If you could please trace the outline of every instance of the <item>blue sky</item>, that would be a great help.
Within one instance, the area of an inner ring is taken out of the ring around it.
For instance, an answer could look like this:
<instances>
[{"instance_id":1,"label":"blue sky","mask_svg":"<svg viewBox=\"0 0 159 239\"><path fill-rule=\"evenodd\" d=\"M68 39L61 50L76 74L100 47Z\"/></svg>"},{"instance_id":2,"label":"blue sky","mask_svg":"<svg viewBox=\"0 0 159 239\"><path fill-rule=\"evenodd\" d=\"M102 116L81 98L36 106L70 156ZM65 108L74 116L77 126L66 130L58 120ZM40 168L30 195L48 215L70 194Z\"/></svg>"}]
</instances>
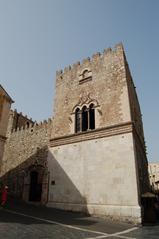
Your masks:
<instances>
[{"instance_id":1,"label":"blue sky","mask_svg":"<svg viewBox=\"0 0 159 239\"><path fill-rule=\"evenodd\" d=\"M22 112L35 120L39 121L52 116L55 78L56 70L62 69L66 66L70 65L77 61L87 57L98 51L102 52L105 48L112 47L119 42L123 43L131 71L136 87L142 111L145 135L148 152L148 160L159 162L158 137L159 107L156 106L159 101L158 87L159 88L158 74L159 68L159 0L0 0L0 82L12 97L15 103L12 108L17 108L18 112Z\"/></svg>"}]
</instances>

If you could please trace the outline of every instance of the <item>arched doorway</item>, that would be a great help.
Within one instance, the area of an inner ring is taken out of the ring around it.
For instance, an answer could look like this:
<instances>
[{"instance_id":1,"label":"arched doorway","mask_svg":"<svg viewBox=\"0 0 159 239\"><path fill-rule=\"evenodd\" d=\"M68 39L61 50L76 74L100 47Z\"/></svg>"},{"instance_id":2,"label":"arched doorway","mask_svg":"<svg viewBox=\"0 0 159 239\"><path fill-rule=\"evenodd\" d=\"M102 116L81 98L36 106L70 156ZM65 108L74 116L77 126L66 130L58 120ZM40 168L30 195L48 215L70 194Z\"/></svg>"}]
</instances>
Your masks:
<instances>
[{"instance_id":1,"label":"arched doorway","mask_svg":"<svg viewBox=\"0 0 159 239\"><path fill-rule=\"evenodd\" d=\"M29 201L37 202L41 201L42 187L42 182L39 182L39 173L36 171L31 171L30 174L30 186L29 197Z\"/></svg>"}]
</instances>

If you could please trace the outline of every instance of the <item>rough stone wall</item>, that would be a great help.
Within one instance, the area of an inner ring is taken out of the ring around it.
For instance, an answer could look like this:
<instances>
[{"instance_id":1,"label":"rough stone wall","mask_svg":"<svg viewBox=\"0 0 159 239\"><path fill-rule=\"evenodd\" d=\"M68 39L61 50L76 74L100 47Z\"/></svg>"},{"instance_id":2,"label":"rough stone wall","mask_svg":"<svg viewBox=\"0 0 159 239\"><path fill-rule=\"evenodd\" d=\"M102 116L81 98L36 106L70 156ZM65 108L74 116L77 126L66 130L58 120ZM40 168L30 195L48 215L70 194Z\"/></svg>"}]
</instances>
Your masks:
<instances>
[{"instance_id":1,"label":"rough stone wall","mask_svg":"<svg viewBox=\"0 0 159 239\"><path fill-rule=\"evenodd\" d=\"M136 91L131 75L128 64L125 57L125 59L126 77L128 86L129 98L130 104L131 118L132 123L133 121L134 129L134 143L136 154L136 162L139 179L140 195L150 190L150 187L148 173L148 163L147 159L145 142L144 135L143 127L142 116L138 99Z\"/></svg>"},{"instance_id":2,"label":"rough stone wall","mask_svg":"<svg viewBox=\"0 0 159 239\"><path fill-rule=\"evenodd\" d=\"M9 126L9 130L11 133L14 129L16 130L18 128L23 128L27 126L28 128L29 126L30 124L31 126L34 125L34 121L31 118L29 119L26 114L25 117L21 112L19 113L15 110L13 111L12 109L10 113L10 118L8 128Z\"/></svg>"},{"instance_id":3,"label":"rough stone wall","mask_svg":"<svg viewBox=\"0 0 159 239\"><path fill-rule=\"evenodd\" d=\"M149 163L148 168L149 173L149 177L151 188L151 190L155 193L159 194L159 163Z\"/></svg>"},{"instance_id":4,"label":"rough stone wall","mask_svg":"<svg viewBox=\"0 0 159 239\"><path fill-rule=\"evenodd\" d=\"M50 138L51 126L52 121L50 120L37 125L31 126L29 128L21 129L18 128L15 132L14 130L8 139L7 139L3 161L3 165L1 174L3 174L22 163L32 156L40 149L46 146L48 146Z\"/></svg>"},{"instance_id":5,"label":"rough stone wall","mask_svg":"<svg viewBox=\"0 0 159 239\"><path fill-rule=\"evenodd\" d=\"M19 196L23 197L27 201L28 196L28 192L29 180L28 174L30 171L30 167L35 168L39 166L44 168L45 173L49 172L48 171L47 166L47 159L48 145L49 143L52 124L52 120L48 120L38 125L36 124L32 126L21 129L13 130L6 142L3 160L2 164L1 175L2 180L9 185L10 191ZM45 195L47 190L47 185L45 184L46 188L45 189ZM26 183L26 187L24 190L24 183ZM26 195L22 195L23 192ZM44 180L46 181L46 177Z\"/></svg>"},{"instance_id":6,"label":"rough stone wall","mask_svg":"<svg viewBox=\"0 0 159 239\"><path fill-rule=\"evenodd\" d=\"M5 96L3 92L1 92L0 95L0 112L1 110L0 115L0 135L5 137L6 135L8 123L9 118L9 114L11 105L11 101L8 100L6 96Z\"/></svg>"},{"instance_id":7,"label":"rough stone wall","mask_svg":"<svg viewBox=\"0 0 159 239\"><path fill-rule=\"evenodd\" d=\"M49 205L54 207L73 210L87 211L92 214L105 215L109 216L115 219L126 220L137 222L141 222L141 211L139 195L140 191L140 184L138 172L137 157L135 150L133 131L133 126L131 112L130 97L128 89L128 81L126 69L124 51L122 45L118 44L114 49L106 49L102 55L98 53L93 55L92 59L86 59L80 64L76 64L69 68L65 68L64 72L57 72L54 122L54 126L52 130L49 158L50 178L56 184L50 184ZM92 101L95 106L95 129L82 132L75 133L75 110L86 105L88 107Z\"/></svg>"},{"instance_id":8,"label":"rough stone wall","mask_svg":"<svg viewBox=\"0 0 159 239\"><path fill-rule=\"evenodd\" d=\"M134 83L132 79L128 64L125 58L125 62L126 76L128 86L129 94L130 107L131 115L131 120L133 121L134 125L139 137L142 142L142 143L145 148L144 134L143 127L142 116L138 99L135 86L134 87Z\"/></svg>"},{"instance_id":9,"label":"rough stone wall","mask_svg":"<svg viewBox=\"0 0 159 239\"><path fill-rule=\"evenodd\" d=\"M5 99L4 95L3 94L2 90L0 90L0 121L2 117L2 115L3 107Z\"/></svg>"},{"instance_id":10,"label":"rough stone wall","mask_svg":"<svg viewBox=\"0 0 159 239\"><path fill-rule=\"evenodd\" d=\"M12 101L13 102L6 92L5 91L1 86L0 84L0 170L1 168L1 164L3 155L4 147L6 139L6 135L8 123L9 117L9 113L11 105Z\"/></svg>"},{"instance_id":11,"label":"rough stone wall","mask_svg":"<svg viewBox=\"0 0 159 239\"><path fill-rule=\"evenodd\" d=\"M5 141L6 140L1 137L0 138L0 169L1 171L1 166L2 162L1 164L2 161L4 149Z\"/></svg>"},{"instance_id":12,"label":"rough stone wall","mask_svg":"<svg viewBox=\"0 0 159 239\"><path fill-rule=\"evenodd\" d=\"M100 128L121 123L130 121L130 115L128 97L126 78L124 63L124 58L122 44L116 45L115 50L109 49L105 50L103 54L98 53L92 56L92 59L84 59L82 63L75 64L71 67L65 68L63 73L62 71L57 72L56 85L56 92L54 116L54 125L52 133L52 138L54 138L75 133L74 132L74 110L77 105L81 105L88 102L96 102L96 124L95 128ZM88 71L90 75L86 80L82 80L81 77L85 70L89 70Z\"/></svg>"}]
</instances>

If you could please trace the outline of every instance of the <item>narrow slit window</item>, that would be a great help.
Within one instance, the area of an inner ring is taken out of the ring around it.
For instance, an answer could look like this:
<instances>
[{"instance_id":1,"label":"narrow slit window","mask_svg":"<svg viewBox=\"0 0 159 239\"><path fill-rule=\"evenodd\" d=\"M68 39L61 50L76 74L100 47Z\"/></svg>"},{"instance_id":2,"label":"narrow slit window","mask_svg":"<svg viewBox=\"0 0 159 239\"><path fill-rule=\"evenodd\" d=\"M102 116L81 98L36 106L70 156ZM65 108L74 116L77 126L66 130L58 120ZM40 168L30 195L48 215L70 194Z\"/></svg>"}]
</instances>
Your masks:
<instances>
[{"instance_id":1,"label":"narrow slit window","mask_svg":"<svg viewBox=\"0 0 159 239\"><path fill-rule=\"evenodd\" d=\"M76 134L78 132L80 132L80 127L81 129L80 125L81 127L81 115L80 110L78 107L75 112L75 130Z\"/></svg>"},{"instance_id":2,"label":"narrow slit window","mask_svg":"<svg viewBox=\"0 0 159 239\"><path fill-rule=\"evenodd\" d=\"M95 129L95 111L94 106L92 103L89 108L89 128L91 129Z\"/></svg>"},{"instance_id":3,"label":"narrow slit window","mask_svg":"<svg viewBox=\"0 0 159 239\"><path fill-rule=\"evenodd\" d=\"M82 131L86 131L88 128L88 111L86 106L84 106L82 110Z\"/></svg>"}]
</instances>

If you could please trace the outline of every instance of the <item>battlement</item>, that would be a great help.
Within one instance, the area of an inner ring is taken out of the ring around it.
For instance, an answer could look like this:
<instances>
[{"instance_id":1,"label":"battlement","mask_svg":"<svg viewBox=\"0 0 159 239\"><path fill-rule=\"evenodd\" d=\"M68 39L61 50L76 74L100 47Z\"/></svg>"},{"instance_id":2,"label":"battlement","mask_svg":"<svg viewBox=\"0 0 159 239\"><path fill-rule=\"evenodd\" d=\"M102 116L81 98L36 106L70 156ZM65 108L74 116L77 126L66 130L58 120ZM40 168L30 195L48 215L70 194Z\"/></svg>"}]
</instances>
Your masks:
<instances>
[{"instance_id":1,"label":"battlement","mask_svg":"<svg viewBox=\"0 0 159 239\"><path fill-rule=\"evenodd\" d=\"M124 49L122 43L119 43L115 45L114 48L110 48L104 49L103 53L98 52L92 55L92 56L90 59L89 57L85 58L80 62L79 61L75 63L64 68L64 70L60 70L56 71L56 77L62 79L64 75L68 73L68 72L75 71L88 65L91 63L98 63L101 59L109 56L112 55L119 53L124 52Z\"/></svg>"},{"instance_id":2,"label":"battlement","mask_svg":"<svg viewBox=\"0 0 159 239\"><path fill-rule=\"evenodd\" d=\"M34 159L39 161L48 159L47 158L47 151L49 144L52 126L52 121L53 120L49 119L39 123L35 122L34 125L29 125L29 127L23 127L15 129L9 134L6 141L4 157L3 166L1 173L5 173L10 170L24 163L27 165L32 163ZM37 153L40 152L40 154Z\"/></svg>"},{"instance_id":3,"label":"battlement","mask_svg":"<svg viewBox=\"0 0 159 239\"><path fill-rule=\"evenodd\" d=\"M31 117L30 119L27 115L25 115L21 112L17 112L17 109L12 110L11 108L10 113L10 114L14 115L17 114L26 119L30 121L33 121Z\"/></svg>"},{"instance_id":4,"label":"battlement","mask_svg":"<svg viewBox=\"0 0 159 239\"><path fill-rule=\"evenodd\" d=\"M32 132L36 131L40 129L46 128L46 127L51 125L52 124L52 120L50 117L49 119L41 121L38 123L36 121L32 124L23 126L21 127L17 127L15 130L14 128L11 134L13 134L19 132L25 133L26 132Z\"/></svg>"},{"instance_id":5,"label":"battlement","mask_svg":"<svg viewBox=\"0 0 159 239\"><path fill-rule=\"evenodd\" d=\"M26 114L25 116L22 112L18 113L16 109L12 110L10 110L10 114L8 126L7 133L7 137L9 138L13 136L13 135L15 136L21 134L23 134L22 135L26 133L27 134L31 133L32 135L34 132L34 131L36 132L41 129L48 128L50 128L52 121L52 119L45 120L40 122L33 121L31 117L30 119Z\"/></svg>"}]
</instances>

